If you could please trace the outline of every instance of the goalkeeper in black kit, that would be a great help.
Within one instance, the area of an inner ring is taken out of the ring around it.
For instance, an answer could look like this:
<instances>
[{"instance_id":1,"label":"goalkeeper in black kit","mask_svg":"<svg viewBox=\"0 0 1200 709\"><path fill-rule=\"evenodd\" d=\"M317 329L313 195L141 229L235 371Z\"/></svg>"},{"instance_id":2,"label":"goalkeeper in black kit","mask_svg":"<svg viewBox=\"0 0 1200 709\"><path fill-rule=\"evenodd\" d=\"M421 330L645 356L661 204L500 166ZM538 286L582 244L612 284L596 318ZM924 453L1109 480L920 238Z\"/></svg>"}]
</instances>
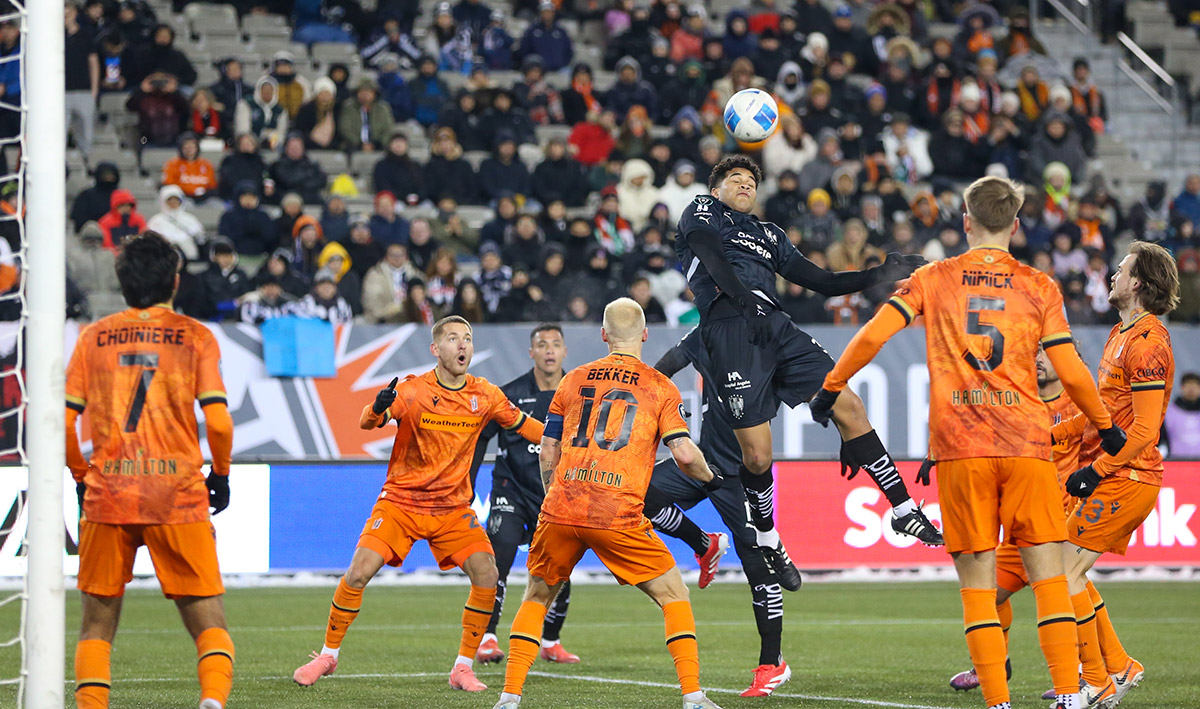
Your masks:
<instances>
[{"instance_id":1,"label":"goalkeeper in black kit","mask_svg":"<svg viewBox=\"0 0 1200 709\"><path fill-rule=\"evenodd\" d=\"M801 255L780 227L753 216L761 170L751 159L739 155L724 159L713 168L708 183L710 194L696 197L680 218L675 245L700 314L699 336L711 365L711 384L716 390L709 400L732 425L741 453L738 476L746 492L758 547L786 591L800 588L801 576L787 554L774 524L774 487L770 422L781 402L794 407L815 397L834 363L828 353L781 310L776 295L776 275L826 296L844 295L908 277L925 259L892 253L881 266L867 270L834 273L822 269ZM943 544L942 537L910 497L894 463L870 423L861 400L848 390L833 404L833 417L842 438L842 462L852 472L865 468L893 506L893 528L931 545Z\"/></svg>"}]
</instances>

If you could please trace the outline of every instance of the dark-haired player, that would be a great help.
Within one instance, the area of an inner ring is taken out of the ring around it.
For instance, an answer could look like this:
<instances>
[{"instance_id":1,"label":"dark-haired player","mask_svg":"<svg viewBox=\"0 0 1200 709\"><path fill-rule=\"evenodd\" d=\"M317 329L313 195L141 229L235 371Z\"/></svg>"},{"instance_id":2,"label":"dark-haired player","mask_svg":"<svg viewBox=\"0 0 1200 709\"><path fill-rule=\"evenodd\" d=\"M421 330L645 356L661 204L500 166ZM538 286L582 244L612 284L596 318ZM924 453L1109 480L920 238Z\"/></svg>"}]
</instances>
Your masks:
<instances>
[{"instance_id":1,"label":"dark-haired player","mask_svg":"<svg viewBox=\"0 0 1200 709\"><path fill-rule=\"evenodd\" d=\"M493 613L482 642L475 658L484 663L501 661L505 656L498 644L495 633L502 612L506 591L506 581L519 546L529 543L536 528L538 515L545 493L538 465L539 443L531 442L493 422L484 431L480 438L476 460L480 460L483 449L492 437L499 435L499 448L494 467L487 532L495 553L499 576ZM529 355L534 364L531 370L502 386L501 390L510 402L536 421L544 421L555 392L564 374L563 365L567 350L561 327L555 323L541 323L531 331ZM578 663L580 658L564 649L559 639L569 604L570 583L568 579L547 613L542 632L540 657L551 662Z\"/></svg>"},{"instance_id":2,"label":"dark-haired player","mask_svg":"<svg viewBox=\"0 0 1200 709\"><path fill-rule=\"evenodd\" d=\"M107 708L111 684L110 655L121 612L124 588L131 579L135 553L141 545L148 547L164 596L174 600L197 649L201 709L223 709L232 685L234 646L226 628L214 530L209 517L228 507L233 426L219 369L220 354L216 338L202 324L173 310L172 301L178 285L178 254L163 237L151 231L127 241L115 267L128 309L96 321L81 332L66 373L66 461L77 483L81 508L78 587L82 593L82 625L75 655L76 705L82 709ZM205 479L194 410L196 400L203 409L213 466ZM76 417L88 413L94 447L90 460L84 459L76 432Z\"/></svg>"},{"instance_id":3,"label":"dark-haired player","mask_svg":"<svg viewBox=\"0 0 1200 709\"><path fill-rule=\"evenodd\" d=\"M676 246L700 314L699 335L710 358L717 391L712 401L721 407L734 428L741 452L739 475L750 503L757 544L786 590L797 590L802 582L775 529L771 422L781 401L793 407L812 399L834 362L816 340L798 328L780 308L776 295L776 275L826 296L843 295L904 278L925 261L920 257L890 253L882 266L862 271L831 273L802 257L780 226L758 220L753 214L762 171L746 156L734 156L717 163L709 177L710 196L696 196L679 221ZM930 544L942 544L940 535L910 497L892 460L868 420L861 400L849 393L841 398L833 414L844 442L842 456L852 469L865 468L893 505L893 528Z\"/></svg>"}]
</instances>

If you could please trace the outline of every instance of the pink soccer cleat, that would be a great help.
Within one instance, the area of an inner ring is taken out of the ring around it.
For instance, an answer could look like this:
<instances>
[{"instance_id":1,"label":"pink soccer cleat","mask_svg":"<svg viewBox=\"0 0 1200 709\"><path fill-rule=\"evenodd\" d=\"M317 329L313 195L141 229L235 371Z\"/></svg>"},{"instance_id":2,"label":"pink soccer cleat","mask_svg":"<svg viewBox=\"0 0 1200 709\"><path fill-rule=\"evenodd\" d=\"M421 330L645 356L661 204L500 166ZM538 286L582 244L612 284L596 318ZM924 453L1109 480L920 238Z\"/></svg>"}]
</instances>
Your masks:
<instances>
[{"instance_id":1,"label":"pink soccer cleat","mask_svg":"<svg viewBox=\"0 0 1200 709\"><path fill-rule=\"evenodd\" d=\"M488 638L481 643L476 652L475 661L485 664L490 663L497 663L501 661L505 658L505 653L500 648L495 638Z\"/></svg>"},{"instance_id":2,"label":"pink soccer cleat","mask_svg":"<svg viewBox=\"0 0 1200 709\"><path fill-rule=\"evenodd\" d=\"M565 650L561 642L551 646L542 646L539 653L540 658L547 661L563 664L576 664L580 662L580 658L576 655Z\"/></svg>"},{"instance_id":3,"label":"pink soccer cleat","mask_svg":"<svg viewBox=\"0 0 1200 709\"><path fill-rule=\"evenodd\" d=\"M312 686L319 678L334 674L338 663L337 659L331 655L312 652L310 656L311 660L297 669L293 675L294 682L304 687Z\"/></svg>"},{"instance_id":4,"label":"pink soccer cleat","mask_svg":"<svg viewBox=\"0 0 1200 709\"><path fill-rule=\"evenodd\" d=\"M454 689L472 692L478 692L486 690L488 687L476 678L471 667L465 664L456 663L452 670L449 679L449 685Z\"/></svg>"},{"instance_id":5,"label":"pink soccer cleat","mask_svg":"<svg viewBox=\"0 0 1200 709\"><path fill-rule=\"evenodd\" d=\"M961 672L955 675L950 679L949 684L954 690L963 691L971 690L979 687L980 683L974 668L967 671Z\"/></svg>"},{"instance_id":6,"label":"pink soccer cleat","mask_svg":"<svg viewBox=\"0 0 1200 709\"><path fill-rule=\"evenodd\" d=\"M700 568L699 588L704 589L711 583L715 576L719 566L721 556L725 554L729 545L728 537L723 533L708 533L709 545L704 555L695 555Z\"/></svg>"}]
</instances>

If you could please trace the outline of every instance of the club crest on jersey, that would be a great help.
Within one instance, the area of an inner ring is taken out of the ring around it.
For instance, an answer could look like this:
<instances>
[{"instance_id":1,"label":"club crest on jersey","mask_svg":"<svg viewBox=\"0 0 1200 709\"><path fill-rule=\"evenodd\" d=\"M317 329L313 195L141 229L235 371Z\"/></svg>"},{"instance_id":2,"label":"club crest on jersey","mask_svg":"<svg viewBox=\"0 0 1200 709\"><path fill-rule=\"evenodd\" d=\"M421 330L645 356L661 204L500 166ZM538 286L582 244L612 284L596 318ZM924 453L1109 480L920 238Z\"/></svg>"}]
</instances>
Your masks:
<instances>
[{"instance_id":1,"label":"club crest on jersey","mask_svg":"<svg viewBox=\"0 0 1200 709\"><path fill-rule=\"evenodd\" d=\"M744 401L742 395L731 395L729 398L729 405L730 411L734 418L741 419L744 413Z\"/></svg>"},{"instance_id":2,"label":"club crest on jersey","mask_svg":"<svg viewBox=\"0 0 1200 709\"><path fill-rule=\"evenodd\" d=\"M472 396L470 400L470 405L472 413L478 411L478 402L476 396Z\"/></svg>"},{"instance_id":3,"label":"club crest on jersey","mask_svg":"<svg viewBox=\"0 0 1200 709\"><path fill-rule=\"evenodd\" d=\"M714 200L711 196L703 195L697 195L694 199L694 203L701 208L696 211L703 211L713 204Z\"/></svg>"}]
</instances>

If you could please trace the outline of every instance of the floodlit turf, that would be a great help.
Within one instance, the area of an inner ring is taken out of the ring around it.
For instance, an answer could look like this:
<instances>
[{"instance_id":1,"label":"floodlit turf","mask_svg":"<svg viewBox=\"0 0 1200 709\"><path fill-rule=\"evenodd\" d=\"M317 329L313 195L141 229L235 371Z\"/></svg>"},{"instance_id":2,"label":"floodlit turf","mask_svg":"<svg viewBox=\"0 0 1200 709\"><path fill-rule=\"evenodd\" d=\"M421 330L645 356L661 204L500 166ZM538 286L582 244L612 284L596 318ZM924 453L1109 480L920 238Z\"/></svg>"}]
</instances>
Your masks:
<instances>
[{"instance_id":1,"label":"floodlit turf","mask_svg":"<svg viewBox=\"0 0 1200 709\"><path fill-rule=\"evenodd\" d=\"M237 652L234 693L229 707L370 707L491 708L502 684L502 667L481 668L480 678L492 688L478 696L450 690L446 681L459 639L459 618L467 590L464 586L368 588L360 617L349 631L337 674L306 690L291 683L291 672L320 646L332 588L268 588L232 590L225 600ZM969 666L960 625L959 593L948 583L812 584L787 597L784 652L795 673L769 706L981 707L980 692L956 693L946 685L950 675ZM671 660L664 646L661 613L635 589L591 585L576 587L564 635L565 645L584 659L580 665L558 666L537 662L522 707L537 709L588 707L680 707ZM1193 583L1103 583L1099 583L1127 649L1147 666L1146 681L1129 695L1122 708L1191 709L1200 706L1200 685L1195 679L1200 660L1200 587ZM156 593L141 591L129 593L114 653L112 707L195 707L198 697L194 649L170 603ZM692 589L698 622L703 684L723 707L762 706L764 701L738 698L757 662L757 641L746 586L720 582L703 591ZM1014 708L1045 707L1039 696L1049 685L1036 643L1032 595L1027 591L1016 596L1012 644ZM68 602L68 680L78 615L78 595L72 592ZM14 651L0 649L0 676L14 676ZM0 608L0 629L16 628L15 612ZM12 706L13 690L0 687L0 706ZM510 622L515 602L504 616Z\"/></svg>"}]
</instances>

